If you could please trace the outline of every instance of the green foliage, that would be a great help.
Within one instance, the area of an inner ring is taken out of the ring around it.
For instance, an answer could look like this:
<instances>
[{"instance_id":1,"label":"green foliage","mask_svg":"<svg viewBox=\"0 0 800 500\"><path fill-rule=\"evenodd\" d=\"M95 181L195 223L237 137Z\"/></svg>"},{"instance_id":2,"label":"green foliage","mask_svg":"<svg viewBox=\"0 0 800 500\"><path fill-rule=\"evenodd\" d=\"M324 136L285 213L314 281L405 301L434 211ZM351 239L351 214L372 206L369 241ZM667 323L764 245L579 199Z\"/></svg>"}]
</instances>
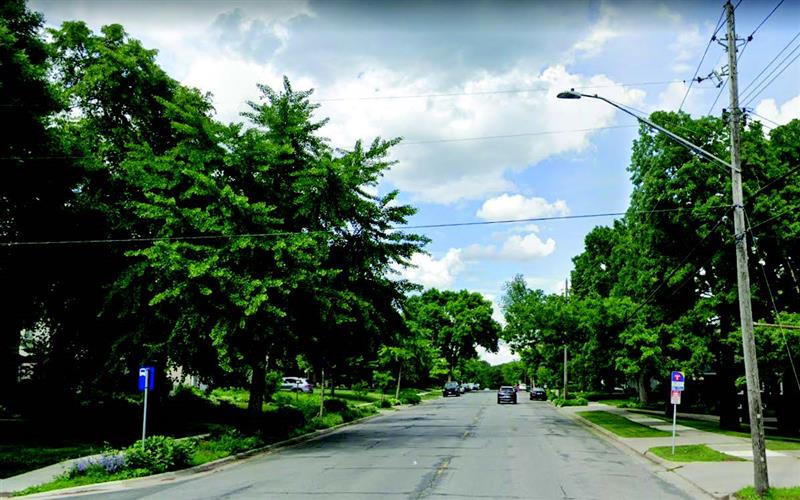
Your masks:
<instances>
[{"instance_id":1,"label":"green foliage","mask_svg":"<svg viewBox=\"0 0 800 500\"><path fill-rule=\"evenodd\" d=\"M557 407L572 406L588 406L588 400L584 398L580 397L576 398L565 399L561 397L557 397L552 400L552 404Z\"/></svg>"},{"instance_id":2,"label":"green foliage","mask_svg":"<svg viewBox=\"0 0 800 500\"><path fill-rule=\"evenodd\" d=\"M796 500L800 499L800 486L796 487L770 487L765 496L760 496L752 485L739 490L734 494L735 498L742 500Z\"/></svg>"},{"instance_id":3,"label":"green foliage","mask_svg":"<svg viewBox=\"0 0 800 500\"><path fill-rule=\"evenodd\" d=\"M717 451L705 445L702 444L698 445L683 445L675 446L674 453L671 446L652 447L647 451L665 459L676 462L709 462L732 461L744 461L744 459Z\"/></svg>"},{"instance_id":4,"label":"green foliage","mask_svg":"<svg viewBox=\"0 0 800 500\"><path fill-rule=\"evenodd\" d=\"M501 330L500 326L492 317L492 304L480 294L463 290L458 292L429 289L420 295L409 298L404 311L405 320L410 331L417 337L425 340L424 344L428 347L427 365L432 372L438 374L442 373L442 368L446 368L446 374L452 376L459 366L476 357L475 346L481 346L494 353L497 349L498 336ZM441 358L442 366L437 365Z\"/></svg>"},{"instance_id":5,"label":"green foliage","mask_svg":"<svg viewBox=\"0 0 800 500\"><path fill-rule=\"evenodd\" d=\"M347 403L340 399L326 399L323 404L324 408L326 412L332 412L339 413L347 409L348 407Z\"/></svg>"},{"instance_id":6,"label":"green foliage","mask_svg":"<svg viewBox=\"0 0 800 500\"><path fill-rule=\"evenodd\" d=\"M415 405L421 403L421 398L418 394L416 390L412 389L405 389L400 391L400 396L399 400L400 400L402 404L410 404Z\"/></svg>"},{"instance_id":7,"label":"green foliage","mask_svg":"<svg viewBox=\"0 0 800 500\"><path fill-rule=\"evenodd\" d=\"M144 443L139 441L127 448L124 452L126 466L131 469L143 469L153 474L187 467L191 461L191 456L196 443L191 440L178 440L165 436L155 435L147 438Z\"/></svg>"}]
</instances>

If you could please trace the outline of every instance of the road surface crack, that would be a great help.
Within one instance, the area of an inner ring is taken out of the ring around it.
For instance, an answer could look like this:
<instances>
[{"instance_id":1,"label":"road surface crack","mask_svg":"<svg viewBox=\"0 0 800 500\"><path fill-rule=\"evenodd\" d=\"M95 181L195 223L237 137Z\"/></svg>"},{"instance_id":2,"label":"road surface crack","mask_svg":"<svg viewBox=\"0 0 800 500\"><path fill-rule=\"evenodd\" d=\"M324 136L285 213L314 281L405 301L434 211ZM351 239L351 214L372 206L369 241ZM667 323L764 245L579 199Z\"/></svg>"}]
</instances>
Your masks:
<instances>
[{"instance_id":1,"label":"road surface crack","mask_svg":"<svg viewBox=\"0 0 800 500\"><path fill-rule=\"evenodd\" d=\"M410 497L414 499L420 499L430 495L438 483L448 466L453 456L445 456L437 463L434 470L425 476Z\"/></svg>"}]
</instances>

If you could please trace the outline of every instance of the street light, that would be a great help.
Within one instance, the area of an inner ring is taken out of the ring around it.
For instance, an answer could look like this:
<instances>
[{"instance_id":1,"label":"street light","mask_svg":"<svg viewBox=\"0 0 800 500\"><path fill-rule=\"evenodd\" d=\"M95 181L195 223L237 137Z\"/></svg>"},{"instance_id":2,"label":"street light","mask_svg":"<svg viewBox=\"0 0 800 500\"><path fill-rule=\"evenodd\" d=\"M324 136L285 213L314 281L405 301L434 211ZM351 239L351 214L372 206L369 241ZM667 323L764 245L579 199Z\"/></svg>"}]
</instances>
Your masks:
<instances>
[{"instance_id":1,"label":"street light","mask_svg":"<svg viewBox=\"0 0 800 500\"><path fill-rule=\"evenodd\" d=\"M755 343L754 338L747 255L740 161L738 121L738 89L735 69L736 65L735 34L733 30L733 7L729 0L725 7L728 12L728 40L733 40L728 47L729 65L731 69L731 106L733 118L731 122L731 163L726 162L683 138L630 111L603 97L579 93L573 89L559 93L557 97L563 99L579 99L584 97L602 100L650 127L663 133L668 137L694 152L725 166L731 171L733 199L737 270L737 278L743 348L753 452L755 488L759 495L763 495L768 488L768 479L764 431Z\"/></svg>"},{"instance_id":2,"label":"street light","mask_svg":"<svg viewBox=\"0 0 800 500\"><path fill-rule=\"evenodd\" d=\"M720 164L732 170L732 165L700 147L652 122L643 117L637 115L612 101L597 95L590 95L577 92L572 88L568 91L561 92L556 96L561 99L579 99L583 97L601 100L631 116L650 127L661 132L673 140L696 153Z\"/></svg>"}]
</instances>

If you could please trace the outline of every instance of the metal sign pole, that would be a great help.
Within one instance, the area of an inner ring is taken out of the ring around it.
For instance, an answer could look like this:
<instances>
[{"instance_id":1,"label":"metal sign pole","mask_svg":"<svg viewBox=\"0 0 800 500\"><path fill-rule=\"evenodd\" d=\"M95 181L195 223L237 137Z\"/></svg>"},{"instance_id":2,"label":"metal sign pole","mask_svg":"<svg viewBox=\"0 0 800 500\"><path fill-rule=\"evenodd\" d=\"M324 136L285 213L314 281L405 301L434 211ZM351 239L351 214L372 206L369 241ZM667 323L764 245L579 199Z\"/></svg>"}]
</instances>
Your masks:
<instances>
[{"instance_id":1,"label":"metal sign pole","mask_svg":"<svg viewBox=\"0 0 800 500\"><path fill-rule=\"evenodd\" d=\"M149 381L149 370L144 370L145 383L144 386L144 409L143 413L142 436L142 444L143 450L145 445L146 433L147 413Z\"/></svg>"},{"instance_id":2,"label":"metal sign pole","mask_svg":"<svg viewBox=\"0 0 800 500\"><path fill-rule=\"evenodd\" d=\"M673 404L673 415L672 436L672 455L674 455L675 451L675 446L676 424L676 414L677 404Z\"/></svg>"}]
</instances>

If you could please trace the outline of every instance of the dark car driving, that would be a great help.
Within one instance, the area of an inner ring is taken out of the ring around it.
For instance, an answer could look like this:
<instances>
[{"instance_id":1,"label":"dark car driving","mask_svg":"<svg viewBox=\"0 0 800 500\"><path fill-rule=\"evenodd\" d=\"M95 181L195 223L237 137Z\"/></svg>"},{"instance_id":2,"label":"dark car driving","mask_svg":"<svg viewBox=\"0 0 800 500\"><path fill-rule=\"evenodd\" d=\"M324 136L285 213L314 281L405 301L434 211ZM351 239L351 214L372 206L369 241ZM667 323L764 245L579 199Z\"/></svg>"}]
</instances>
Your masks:
<instances>
[{"instance_id":1,"label":"dark car driving","mask_svg":"<svg viewBox=\"0 0 800 500\"><path fill-rule=\"evenodd\" d=\"M501 386L497 393L497 404L506 403L510 403L517 404L517 393L514 387L510 386Z\"/></svg>"},{"instance_id":2,"label":"dark car driving","mask_svg":"<svg viewBox=\"0 0 800 500\"><path fill-rule=\"evenodd\" d=\"M458 382L447 382L443 388L443 397L446 397L450 395L456 396L460 396L460 388Z\"/></svg>"},{"instance_id":3,"label":"dark car driving","mask_svg":"<svg viewBox=\"0 0 800 500\"><path fill-rule=\"evenodd\" d=\"M546 391L544 389L540 388L533 387L530 391L530 400L537 400L546 401L547 399Z\"/></svg>"}]
</instances>

